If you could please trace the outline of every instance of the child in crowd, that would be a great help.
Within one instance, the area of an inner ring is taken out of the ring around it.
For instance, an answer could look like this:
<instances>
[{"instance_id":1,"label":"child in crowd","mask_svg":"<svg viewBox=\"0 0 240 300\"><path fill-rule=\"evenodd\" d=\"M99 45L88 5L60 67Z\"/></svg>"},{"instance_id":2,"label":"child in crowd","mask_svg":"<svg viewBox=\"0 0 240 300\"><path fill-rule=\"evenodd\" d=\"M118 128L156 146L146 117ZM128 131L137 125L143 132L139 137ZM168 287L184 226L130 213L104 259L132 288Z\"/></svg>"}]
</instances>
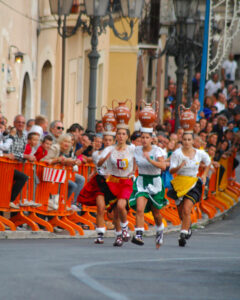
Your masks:
<instances>
[{"instance_id":1,"label":"child in crowd","mask_svg":"<svg viewBox=\"0 0 240 300\"><path fill-rule=\"evenodd\" d=\"M48 135L44 137L42 143L38 148L34 155L35 156L37 161L39 161L48 154L48 152L51 147L53 142L53 138L49 135Z\"/></svg>"},{"instance_id":2,"label":"child in crowd","mask_svg":"<svg viewBox=\"0 0 240 300\"><path fill-rule=\"evenodd\" d=\"M27 144L25 148L24 154L33 155L34 155L37 149L38 143L39 145L40 136L39 134L35 132L32 132L28 134L27 140Z\"/></svg>"}]
</instances>

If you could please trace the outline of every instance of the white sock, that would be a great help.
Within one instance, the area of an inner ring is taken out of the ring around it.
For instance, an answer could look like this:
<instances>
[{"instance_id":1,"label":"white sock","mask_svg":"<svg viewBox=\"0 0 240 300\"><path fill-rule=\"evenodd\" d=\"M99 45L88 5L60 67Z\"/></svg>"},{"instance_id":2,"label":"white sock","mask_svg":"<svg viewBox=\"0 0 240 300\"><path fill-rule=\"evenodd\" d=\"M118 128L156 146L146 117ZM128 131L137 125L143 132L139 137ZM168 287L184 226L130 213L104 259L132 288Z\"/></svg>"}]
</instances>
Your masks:
<instances>
[{"instance_id":1,"label":"white sock","mask_svg":"<svg viewBox=\"0 0 240 300\"><path fill-rule=\"evenodd\" d=\"M98 228L97 226L96 231L98 234L100 233L104 234L106 230L105 231L105 227L101 228L100 227Z\"/></svg>"},{"instance_id":2,"label":"white sock","mask_svg":"<svg viewBox=\"0 0 240 300\"><path fill-rule=\"evenodd\" d=\"M115 235L117 236L122 235L122 231L115 231Z\"/></svg>"},{"instance_id":3,"label":"white sock","mask_svg":"<svg viewBox=\"0 0 240 300\"><path fill-rule=\"evenodd\" d=\"M164 230L164 225L163 222L160 226L156 226L156 231L159 232Z\"/></svg>"},{"instance_id":4,"label":"white sock","mask_svg":"<svg viewBox=\"0 0 240 300\"><path fill-rule=\"evenodd\" d=\"M123 223L121 222L120 221L120 226L123 228L127 227L128 223L128 221L127 221Z\"/></svg>"},{"instance_id":5,"label":"white sock","mask_svg":"<svg viewBox=\"0 0 240 300\"><path fill-rule=\"evenodd\" d=\"M144 232L144 228L135 228L135 232L140 231Z\"/></svg>"},{"instance_id":6,"label":"white sock","mask_svg":"<svg viewBox=\"0 0 240 300\"><path fill-rule=\"evenodd\" d=\"M181 230L180 233L188 234L188 230Z\"/></svg>"}]
</instances>

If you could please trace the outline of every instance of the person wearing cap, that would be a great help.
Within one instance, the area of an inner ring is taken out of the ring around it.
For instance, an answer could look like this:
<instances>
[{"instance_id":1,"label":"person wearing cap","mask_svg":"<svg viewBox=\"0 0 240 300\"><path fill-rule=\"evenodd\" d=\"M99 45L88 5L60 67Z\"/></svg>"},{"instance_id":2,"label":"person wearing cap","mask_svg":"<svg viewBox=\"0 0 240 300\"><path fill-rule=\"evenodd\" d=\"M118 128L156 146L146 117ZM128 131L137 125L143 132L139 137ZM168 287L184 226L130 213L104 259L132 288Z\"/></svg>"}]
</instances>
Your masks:
<instances>
[{"instance_id":1,"label":"person wearing cap","mask_svg":"<svg viewBox=\"0 0 240 300\"><path fill-rule=\"evenodd\" d=\"M152 138L153 128L147 128L141 127L141 138L142 146L135 147L134 155L139 174L133 185L133 192L130 197L129 203L131 207L136 210L136 223L135 234L132 239L132 243L139 245L144 245L143 237L144 227L144 212L152 211L156 225L156 247L159 248L163 243L163 232L164 226L162 222L162 218L159 210L166 205L167 201L164 197L165 192L161 176L161 170L165 170L166 166L164 159L165 154L161 148L156 145L152 145Z\"/></svg>"},{"instance_id":2,"label":"person wearing cap","mask_svg":"<svg viewBox=\"0 0 240 300\"><path fill-rule=\"evenodd\" d=\"M167 195L171 198L175 200L178 210L179 216L182 221L181 229L179 239L179 246L184 247L186 243L186 240L190 238L192 233L191 228L191 211L194 204L200 201L202 193L202 185L206 184L206 179L210 166L211 161L208 155L204 150L200 150L193 147L193 136L192 132L185 131L183 135L182 142L182 147L174 151L170 159L170 174L176 174L176 176L171 182L173 189L169 189ZM199 168L201 161L205 164L204 170L200 179L197 176Z\"/></svg>"},{"instance_id":3,"label":"person wearing cap","mask_svg":"<svg viewBox=\"0 0 240 300\"><path fill-rule=\"evenodd\" d=\"M78 197L78 202L79 202L88 206L97 206L96 229L98 236L94 242L97 244L103 244L104 242L103 238L105 231L105 223L104 218L105 208L108 208L110 200L113 200L115 197L110 191L106 182L107 170L106 162L99 167L97 165L102 156L102 150L97 150L99 151L94 151L92 156L94 165L96 166L96 170L92 175L90 180L84 187L81 191ZM103 140L104 148L111 146L114 142L114 132L108 132L104 131L103 134Z\"/></svg>"},{"instance_id":4,"label":"person wearing cap","mask_svg":"<svg viewBox=\"0 0 240 300\"><path fill-rule=\"evenodd\" d=\"M130 135L127 124L118 124L117 127L116 138L117 144L111 146L104 149L101 158L98 163L98 166L101 166L106 160L107 164L107 170L110 175L107 180L107 183L110 190L115 197L114 201L110 201L110 209L114 209L114 221L116 233L116 238L113 244L113 246L121 247L123 243L129 241L130 237L128 229L127 213L128 205L128 200L132 192L133 183L131 178L135 175L135 166L134 153L135 145L128 145L127 141Z\"/></svg>"}]
</instances>

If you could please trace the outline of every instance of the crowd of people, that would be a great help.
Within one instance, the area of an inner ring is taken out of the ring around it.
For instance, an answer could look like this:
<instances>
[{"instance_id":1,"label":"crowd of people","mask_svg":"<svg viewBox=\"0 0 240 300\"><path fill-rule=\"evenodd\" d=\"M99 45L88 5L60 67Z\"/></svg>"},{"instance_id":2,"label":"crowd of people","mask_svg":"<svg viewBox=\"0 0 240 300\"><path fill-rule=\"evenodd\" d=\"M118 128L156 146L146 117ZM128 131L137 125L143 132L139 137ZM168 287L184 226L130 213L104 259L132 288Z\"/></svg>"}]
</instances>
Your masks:
<instances>
[{"instance_id":1,"label":"crowd of people","mask_svg":"<svg viewBox=\"0 0 240 300\"><path fill-rule=\"evenodd\" d=\"M168 88L165 92L163 122L155 123L151 130L143 130L138 119L138 114L141 108L137 107L136 114L135 130L131 135L129 129L120 126L115 135L105 131L101 120L96 122L95 132L85 130L79 123L74 123L66 131L61 120L55 120L49 124L47 118L40 115L33 119L25 120L24 115L17 115L14 119L13 126L9 125L6 118L0 113L0 155L12 160L36 162L43 161L49 165L60 164L71 166L76 172L74 181L68 180L68 198L74 193L74 199L72 203L72 210L80 211L81 204L97 205L97 221L96 228L98 236L94 243L102 244L105 231L104 216L106 207L113 215L116 237L113 246L120 246L131 238L128 230L127 213L129 206L136 210L136 232L131 241L138 245L143 245L144 219L144 212L152 211L156 226L156 248L160 247L163 242L163 225L160 211L167 203L165 196L165 188L169 189L169 197L176 200L177 205L182 224L179 240L179 246L185 246L187 240L191 235L191 224L190 215L192 206L201 199L202 184L207 183L210 172L215 172L220 166L219 161L221 157L226 157L236 150L240 150L240 91L234 81L234 76L228 74L233 58L230 54L228 63L224 63L222 71L222 81L219 81L218 74L213 74L211 79L206 83L205 91L204 110L197 116L197 120L192 133L186 132L181 128L175 129L175 117L176 85L170 78ZM15 170L10 208L20 208L14 202L28 178L23 172ZM78 165L92 162L95 166L95 172L89 176L87 185L84 177L77 173ZM198 98L199 92L200 74L196 73L193 79L193 94L192 105L199 111L200 105ZM198 168L202 164L204 171L201 179L197 178ZM181 188L183 179L187 187L183 192ZM186 105L186 99L183 94L182 102ZM235 158L234 167L239 163ZM36 205L29 201L28 205ZM173 179L172 174L178 175ZM139 175L135 177L137 169ZM223 167L221 174L225 173Z\"/></svg>"}]
</instances>

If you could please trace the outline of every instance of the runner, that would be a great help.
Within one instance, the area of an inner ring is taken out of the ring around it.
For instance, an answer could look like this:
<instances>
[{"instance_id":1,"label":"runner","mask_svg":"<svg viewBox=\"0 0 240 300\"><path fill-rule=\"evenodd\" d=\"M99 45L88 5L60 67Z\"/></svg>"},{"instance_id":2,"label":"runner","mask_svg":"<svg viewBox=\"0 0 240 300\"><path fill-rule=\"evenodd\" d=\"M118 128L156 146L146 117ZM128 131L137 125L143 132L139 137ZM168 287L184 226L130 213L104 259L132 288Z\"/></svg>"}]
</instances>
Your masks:
<instances>
[{"instance_id":1,"label":"runner","mask_svg":"<svg viewBox=\"0 0 240 300\"><path fill-rule=\"evenodd\" d=\"M92 156L96 169L91 178L89 182L88 182L80 193L78 198L78 202L90 206L97 206L96 229L98 236L95 240L96 245L105 243L103 239L105 231L105 223L104 218L105 208L109 206L109 201L114 199L115 197L110 191L106 182L105 176L107 176L106 163L101 166L102 167L97 167L98 162L101 157L102 151L95 151ZM104 132L103 143L105 148L112 145L114 142L114 135L107 132Z\"/></svg>"},{"instance_id":2,"label":"runner","mask_svg":"<svg viewBox=\"0 0 240 300\"><path fill-rule=\"evenodd\" d=\"M128 231L127 210L128 206L128 200L132 192L132 187L133 183L131 178L134 174L135 166L134 155L134 151L135 147L132 145L127 145L127 141L129 137L129 130L123 125L121 129L119 125L118 127L116 135L117 144L104 149L98 164L100 166L107 161L107 170L110 175L107 181L108 186L110 190L116 197L114 200L110 201L111 209L115 210L114 211L114 221L116 233L116 237L115 241L113 245L118 247L122 246L123 242L127 242L130 238L130 235Z\"/></svg>"},{"instance_id":3,"label":"runner","mask_svg":"<svg viewBox=\"0 0 240 300\"><path fill-rule=\"evenodd\" d=\"M193 134L189 132L185 132L183 135L182 142L183 146L175 151L173 153L170 159L170 173L178 175L171 181L173 189L169 190L167 195L171 198L175 200L178 210L179 216L182 222L179 240L179 246L184 247L186 243L186 240L190 238L192 233L191 228L191 211L194 204L200 201L202 193L202 185L205 184L211 161L207 153L203 150L195 149L193 146ZM205 163L204 171L200 179L197 176L199 168L201 162Z\"/></svg>"},{"instance_id":4,"label":"runner","mask_svg":"<svg viewBox=\"0 0 240 300\"><path fill-rule=\"evenodd\" d=\"M136 226L135 230L136 234L132 237L132 242L138 245L143 245L144 243L143 239L144 225L144 212L152 211L156 226L156 248L159 248L163 242L163 232L164 226L160 212L160 209L166 205L167 201L164 197L165 192L161 177L161 169L165 170L166 166L164 159L164 153L161 148L155 145L152 145L152 136L153 128L141 128L141 138L142 146L137 146L134 153L139 175L135 181L133 187L133 192L129 201L131 207L136 210Z\"/></svg>"}]
</instances>

